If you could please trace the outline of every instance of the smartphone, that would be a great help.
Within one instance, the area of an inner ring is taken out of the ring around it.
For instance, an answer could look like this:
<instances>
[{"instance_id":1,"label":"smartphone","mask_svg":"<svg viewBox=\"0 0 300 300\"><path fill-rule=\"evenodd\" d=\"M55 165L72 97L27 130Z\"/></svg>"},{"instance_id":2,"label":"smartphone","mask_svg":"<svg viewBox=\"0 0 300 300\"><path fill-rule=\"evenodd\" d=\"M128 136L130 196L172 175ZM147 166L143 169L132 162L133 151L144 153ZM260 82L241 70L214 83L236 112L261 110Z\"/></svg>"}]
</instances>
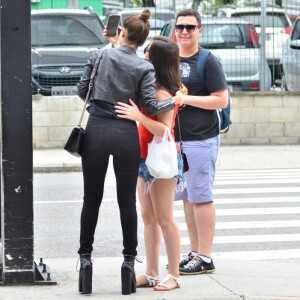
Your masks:
<instances>
[{"instance_id":1,"label":"smartphone","mask_svg":"<svg viewBox=\"0 0 300 300\"><path fill-rule=\"evenodd\" d=\"M119 25L120 19L120 15L116 14L112 14L108 17L107 26L107 35L111 36L115 36Z\"/></svg>"}]
</instances>

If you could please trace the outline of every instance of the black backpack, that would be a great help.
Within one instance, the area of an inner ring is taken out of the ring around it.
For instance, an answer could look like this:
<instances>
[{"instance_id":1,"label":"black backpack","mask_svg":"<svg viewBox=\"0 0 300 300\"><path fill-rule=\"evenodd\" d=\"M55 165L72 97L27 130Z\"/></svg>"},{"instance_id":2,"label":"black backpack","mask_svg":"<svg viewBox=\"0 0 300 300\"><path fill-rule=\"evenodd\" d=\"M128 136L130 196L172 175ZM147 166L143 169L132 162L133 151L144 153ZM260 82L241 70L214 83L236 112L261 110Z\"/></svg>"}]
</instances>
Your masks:
<instances>
[{"instance_id":1,"label":"black backpack","mask_svg":"<svg viewBox=\"0 0 300 300\"><path fill-rule=\"evenodd\" d=\"M217 109L220 127L220 133L226 133L229 129L230 124L232 123L230 119L231 104L231 100L229 95L228 103L227 107L223 109ZM206 81L205 80L205 66L207 59L208 56L210 52L209 50L203 48L202 47L198 57L197 64L197 74L201 82L205 85Z\"/></svg>"}]
</instances>

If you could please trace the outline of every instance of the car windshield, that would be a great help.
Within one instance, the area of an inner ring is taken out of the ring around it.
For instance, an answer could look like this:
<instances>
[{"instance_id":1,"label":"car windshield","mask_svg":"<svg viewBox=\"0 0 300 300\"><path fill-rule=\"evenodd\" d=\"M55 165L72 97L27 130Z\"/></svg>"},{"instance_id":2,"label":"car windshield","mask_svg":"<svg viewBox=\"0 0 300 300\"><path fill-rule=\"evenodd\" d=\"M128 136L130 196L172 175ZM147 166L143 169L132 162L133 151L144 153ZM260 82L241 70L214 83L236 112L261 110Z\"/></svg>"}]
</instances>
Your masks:
<instances>
[{"instance_id":1,"label":"car windshield","mask_svg":"<svg viewBox=\"0 0 300 300\"><path fill-rule=\"evenodd\" d=\"M294 26L294 29L292 33L291 40L300 40L300 19L298 20L297 20Z\"/></svg>"},{"instance_id":2,"label":"car windshield","mask_svg":"<svg viewBox=\"0 0 300 300\"><path fill-rule=\"evenodd\" d=\"M289 27L289 26L288 22L283 14L279 14L273 13L271 14L267 14L265 21L266 27L271 27L282 28ZM242 17L246 19L248 21L252 23L257 27L261 27L261 20L262 22L261 16L259 12L251 13L252 12L246 13L242 12L244 13L233 13L232 16L235 17Z\"/></svg>"},{"instance_id":3,"label":"car windshield","mask_svg":"<svg viewBox=\"0 0 300 300\"><path fill-rule=\"evenodd\" d=\"M174 19L175 17L176 16L172 13L164 12L155 12L155 10L154 9L152 16L153 19L163 20L164 21L168 21L170 19ZM132 13L134 12L123 13L121 11L122 19L123 20L124 20L128 17L132 15L138 13L136 12Z\"/></svg>"},{"instance_id":4,"label":"car windshield","mask_svg":"<svg viewBox=\"0 0 300 300\"><path fill-rule=\"evenodd\" d=\"M103 26L99 19L90 15L86 16L69 16L33 15L31 21L31 34L32 46L38 47L39 46L48 46L71 45L80 45L84 46L89 45L96 45L100 46L108 43L104 36L102 34L103 30Z\"/></svg>"},{"instance_id":5,"label":"car windshield","mask_svg":"<svg viewBox=\"0 0 300 300\"><path fill-rule=\"evenodd\" d=\"M244 32L242 27L238 24L203 24L203 31L202 35L199 39L200 44L205 48L214 49L235 48L240 47L246 47L247 40Z\"/></svg>"}]
</instances>

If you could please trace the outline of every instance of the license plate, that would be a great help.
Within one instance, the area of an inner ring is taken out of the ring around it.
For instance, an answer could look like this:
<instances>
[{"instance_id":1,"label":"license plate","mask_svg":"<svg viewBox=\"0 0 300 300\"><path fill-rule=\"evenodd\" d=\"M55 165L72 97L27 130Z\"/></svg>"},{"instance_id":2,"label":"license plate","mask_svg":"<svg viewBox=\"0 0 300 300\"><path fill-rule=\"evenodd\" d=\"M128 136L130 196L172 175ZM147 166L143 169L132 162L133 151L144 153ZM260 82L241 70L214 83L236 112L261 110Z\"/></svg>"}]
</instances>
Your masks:
<instances>
[{"instance_id":1,"label":"license plate","mask_svg":"<svg viewBox=\"0 0 300 300\"><path fill-rule=\"evenodd\" d=\"M77 87L75 86L60 86L58 87L52 87L51 90L51 95L54 96L70 96L77 95Z\"/></svg>"}]
</instances>

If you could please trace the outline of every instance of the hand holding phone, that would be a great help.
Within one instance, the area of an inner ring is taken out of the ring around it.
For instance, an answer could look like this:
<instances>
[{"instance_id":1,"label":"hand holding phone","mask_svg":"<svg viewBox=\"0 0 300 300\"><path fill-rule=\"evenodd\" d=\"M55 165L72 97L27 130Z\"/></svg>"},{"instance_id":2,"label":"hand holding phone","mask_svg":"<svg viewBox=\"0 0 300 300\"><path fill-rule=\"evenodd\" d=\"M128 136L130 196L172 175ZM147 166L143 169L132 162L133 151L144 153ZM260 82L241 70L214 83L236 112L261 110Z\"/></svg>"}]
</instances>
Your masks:
<instances>
[{"instance_id":1,"label":"hand holding phone","mask_svg":"<svg viewBox=\"0 0 300 300\"><path fill-rule=\"evenodd\" d=\"M110 36L115 36L119 25L120 19L120 15L114 14L113 14L108 17L107 26L107 35Z\"/></svg>"}]
</instances>

